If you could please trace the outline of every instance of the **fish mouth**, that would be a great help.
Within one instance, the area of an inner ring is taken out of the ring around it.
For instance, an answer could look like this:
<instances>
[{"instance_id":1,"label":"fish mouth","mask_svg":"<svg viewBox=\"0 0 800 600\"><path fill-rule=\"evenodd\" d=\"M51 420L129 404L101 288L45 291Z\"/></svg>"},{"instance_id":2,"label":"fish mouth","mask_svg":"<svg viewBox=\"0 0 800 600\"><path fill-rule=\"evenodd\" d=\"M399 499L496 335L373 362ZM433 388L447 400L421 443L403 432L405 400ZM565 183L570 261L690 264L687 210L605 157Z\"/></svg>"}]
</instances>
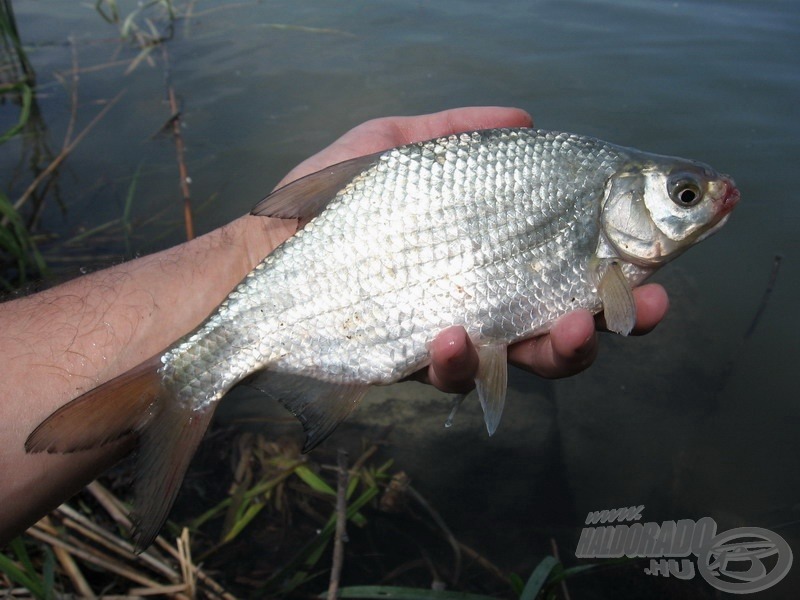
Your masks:
<instances>
[{"instance_id":1,"label":"fish mouth","mask_svg":"<svg viewBox=\"0 0 800 600\"><path fill-rule=\"evenodd\" d=\"M726 175L721 177L721 182L725 188L721 196L717 201L718 207L718 213L720 217L726 217L733 209L740 200L740 193L733 180L733 179Z\"/></svg>"},{"instance_id":2,"label":"fish mouth","mask_svg":"<svg viewBox=\"0 0 800 600\"><path fill-rule=\"evenodd\" d=\"M722 175L720 181L724 188L723 192L713 201L716 211L712 226L702 233L697 239L695 243L699 242L709 237L721 229L727 222L733 209L740 200L740 193L735 184L732 178L726 175Z\"/></svg>"}]
</instances>

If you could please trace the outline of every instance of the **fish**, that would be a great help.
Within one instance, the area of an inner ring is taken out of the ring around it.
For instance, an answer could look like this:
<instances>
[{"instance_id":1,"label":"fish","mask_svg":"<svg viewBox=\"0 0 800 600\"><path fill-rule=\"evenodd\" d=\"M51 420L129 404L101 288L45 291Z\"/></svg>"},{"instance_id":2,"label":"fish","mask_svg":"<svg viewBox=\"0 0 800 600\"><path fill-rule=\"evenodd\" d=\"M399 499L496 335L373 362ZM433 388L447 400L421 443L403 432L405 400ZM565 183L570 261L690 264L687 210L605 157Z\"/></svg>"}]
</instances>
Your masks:
<instances>
[{"instance_id":1,"label":"fish","mask_svg":"<svg viewBox=\"0 0 800 600\"><path fill-rule=\"evenodd\" d=\"M306 435L305 452L319 444L353 411L371 386L398 382L430 363L430 342L445 328L462 325L478 350L479 364L475 385L490 436L498 426L507 394L507 345L545 333L559 317L578 308L603 313L609 330L627 336L636 320L632 289L669 261L722 228L741 195L731 178L700 162L648 153L572 133L519 128L479 130L414 143L339 163L276 190L256 205L251 214L299 220L298 231L259 263L201 325L160 354L71 401L43 421L26 439L27 452L71 452L102 445L132 433L139 437L133 538L140 551L151 543L167 518L191 459L221 398L236 384L255 375L258 387L287 407L301 422Z\"/></svg>"}]
</instances>

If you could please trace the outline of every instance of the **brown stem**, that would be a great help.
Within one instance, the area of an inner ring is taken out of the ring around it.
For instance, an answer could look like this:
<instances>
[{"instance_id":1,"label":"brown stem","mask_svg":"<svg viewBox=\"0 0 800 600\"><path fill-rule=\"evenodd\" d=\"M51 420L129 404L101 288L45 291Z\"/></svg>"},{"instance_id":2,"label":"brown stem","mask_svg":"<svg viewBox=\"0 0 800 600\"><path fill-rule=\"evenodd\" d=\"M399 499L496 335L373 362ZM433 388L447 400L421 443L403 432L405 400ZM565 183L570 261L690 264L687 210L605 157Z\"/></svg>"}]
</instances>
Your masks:
<instances>
[{"instance_id":1,"label":"brown stem","mask_svg":"<svg viewBox=\"0 0 800 600\"><path fill-rule=\"evenodd\" d=\"M176 150L180 181L180 186L183 199L183 208L186 234L187 240L194 239L195 235L189 185L190 180L185 160L185 147L181 132L181 117L174 88L171 83L169 75L169 57L166 44L161 44L166 73L167 89L172 119L172 129Z\"/></svg>"},{"instance_id":2,"label":"brown stem","mask_svg":"<svg viewBox=\"0 0 800 600\"><path fill-rule=\"evenodd\" d=\"M348 484L347 452L340 448L337 453L338 475L336 514L337 515L330 582L328 590L328 600L335 600L337 597L344 555L344 543L346 539L346 522L347 502L346 495Z\"/></svg>"}]
</instances>

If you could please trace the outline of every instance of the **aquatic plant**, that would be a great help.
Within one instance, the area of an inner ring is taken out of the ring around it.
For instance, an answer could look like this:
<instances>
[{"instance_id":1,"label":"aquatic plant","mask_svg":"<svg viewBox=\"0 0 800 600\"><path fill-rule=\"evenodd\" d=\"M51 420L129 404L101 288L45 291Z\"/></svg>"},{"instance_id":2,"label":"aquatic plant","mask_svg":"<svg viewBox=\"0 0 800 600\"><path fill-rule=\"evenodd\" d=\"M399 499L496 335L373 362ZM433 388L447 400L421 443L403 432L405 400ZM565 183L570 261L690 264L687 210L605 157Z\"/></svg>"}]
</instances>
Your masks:
<instances>
[{"instance_id":1,"label":"aquatic plant","mask_svg":"<svg viewBox=\"0 0 800 600\"><path fill-rule=\"evenodd\" d=\"M87 598L102 593L231 599L236 595L281 598L318 593L326 579L338 598L399 598L483 600L500 597L528 600L563 597L566 580L593 572L599 565L564 566L554 545L552 555L543 557L526 580L506 572L457 539L434 507L411 485L410 478L391 461L381 457L382 440L365 444L354 462L348 465L338 451L336 465L317 461L299 452L299 445L293 438L273 438L247 432L234 435L225 429L211 433L216 442L206 446L202 474L192 485L192 498L212 496L226 478L232 481L219 501L199 515L185 516L198 506L195 500L178 507L178 522L171 522L152 548L137 556L127 538L131 526L125 505L107 486L127 488L125 467L106 478L106 485L95 482L73 501L60 507L15 541L0 558L0 586L26 588L38 599L73 593ZM397 533L386 535L386 525L416 546L421 559L394 551L400 540ZM350 540L337 563L330 546L342 543L346 523ZM380 585L343 585L342 564L347 565L348 579L377 581ZM236 459L231 464L214 449L220 446L235 447ZM431 587L408 587L429 580ZM382 558L367 561L365 551Z\"/></svg>"},{"instance_id":2,"label":"aquatic plant","mask_svg":"<svg viewBox=\"0 0 800 600\"><path fill-rule=\"evenodd\" d=\"M4 132L0 132L0 144L4 144L21 133L30 122L34 97L35 76L21 42L10 0L3 0L0 4L0 43L3 49L3 59L0 68L0 104L11 107L18 107L17 122ZM38 251L33 237L18 211L18 207L10 201L7 195L0 189L0 287L9 290L14 288L16 284L25 282L28 273L32 271L43 273L45 269L44 261Z\"/></svg>"}]
</instances>

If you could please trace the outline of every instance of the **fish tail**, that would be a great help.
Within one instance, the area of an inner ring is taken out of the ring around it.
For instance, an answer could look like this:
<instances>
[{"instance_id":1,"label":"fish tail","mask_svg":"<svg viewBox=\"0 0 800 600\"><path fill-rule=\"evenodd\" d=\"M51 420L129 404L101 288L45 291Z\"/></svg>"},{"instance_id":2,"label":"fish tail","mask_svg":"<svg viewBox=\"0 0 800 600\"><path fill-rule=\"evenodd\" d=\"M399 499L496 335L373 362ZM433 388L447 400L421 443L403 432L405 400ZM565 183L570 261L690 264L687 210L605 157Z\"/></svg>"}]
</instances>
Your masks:
<instances>
[{"instance_id":1,"label":"fish tail","mask_svg":"<svg viewBox=\"0 0 800 600\"><path fill-rule=\"evenodd\" d=\"M133 433L140 435L136 469L135 501L132 519L135 525L133 535L137 552L142 551L153 542L172 507L189 463L211 420L216 402L198 410L189 402L181 401L163 384L158 371L161 365L160 356L154 356L125 373L85 393L53 413L30 434L25 444L26 452L68 453L98 447Z\"/></svg>"},{"instance_id":2,"label":"fish tail","mask_svg":"<svg viewBox=\"0 0 800 600\"><path fill-rule=\"evenodd\" d=\"M101 446L143 428L151 418L150 407L156 402L161 390L160 379L157 372L160 365L158 357L153 357L115 378L83 394L60 408L43 421L27 438L25 446L27 452L69 453Z\"/></svg>"},{"instance_id":3,"label":"fish tail","mask_svg":"<svg viewBox=\"0 0 800 600\"><path fill-rule=\"evenodd\" d=\"M142 431L140 438L140 448L137 460L137 474L135 488L135 508L131 517L135 525L133 536L137 551L142 551L152 543L163 525L176 498L188 466L210 423L217 403L213 402L201 409L195 409L192 405L172 400L156 404L153 417Z\"/></svg>"}]
</instances>

